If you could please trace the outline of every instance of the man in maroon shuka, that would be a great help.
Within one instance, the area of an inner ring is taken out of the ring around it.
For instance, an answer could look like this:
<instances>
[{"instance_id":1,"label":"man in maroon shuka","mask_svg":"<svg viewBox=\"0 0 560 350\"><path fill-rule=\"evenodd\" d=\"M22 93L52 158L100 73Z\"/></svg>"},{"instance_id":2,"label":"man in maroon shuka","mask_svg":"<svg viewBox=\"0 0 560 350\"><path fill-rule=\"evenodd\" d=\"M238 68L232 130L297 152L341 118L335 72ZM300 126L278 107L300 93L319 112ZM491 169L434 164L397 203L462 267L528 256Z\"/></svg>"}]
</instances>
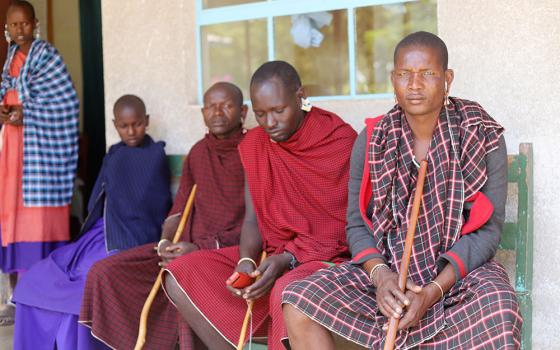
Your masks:
<instances>
[{"instance_id":1,"label":"man in maroon shuka","mask_svg":"<svg viewBox=\"0 0 560 350\"><path fill-rule=\"evenodd\" d=\"M89 272L80 315L80 322L90 328L94 336L115 349L133 349L136 342L141 310L161 267L178 257L191 254L195 251L238 245L245 208L244 199L244 174L237 148L244 136L243 122L247 111L242 94L238 87L229 83L215 83L205 94L202 112L208 131L204 138L194 145L184 161L180 184L173 206L163 226L162 238L156 247L149 244L120 253L96 263ZM180 334L182 346L192 346L189 328L183 323L179 329L179 315L160 289L153 303L148 320L146 342L143 349L174 349ZM197 191L191 215L183 232L181 241L175 245L171 243L192 188L197 183Z\"/></svg>"},{"instance_id":2,"label":"man in maroon shuka","mask_svg":"<svg viewBox=\"0 0 560 350\"><path fill-rule=\"evenodd\" d=\"M268 335L269 350L284 349L280 339L286 336L280 302L282 290L288 283L305 277L326 266L325 261L343 261L348 255L344 232L350 150L356 136L355 131L335 114L309 105L298 74L292 66L282 60L264 63L254 74L250 87L252 106L259 126L248 132L239 149L246 176L246 212L239 246L210 251L199 251L177 259L168 266L165 283L166 291L184 318L209 349L230 349L237 343L249 300L254 300L252 335ZM251 277L261 276L261 279L243 288L226 287L226 281L232 274L247 273ZM262 249L268 253L268 257L257 266Z\"/></svg>"}]
</instances>

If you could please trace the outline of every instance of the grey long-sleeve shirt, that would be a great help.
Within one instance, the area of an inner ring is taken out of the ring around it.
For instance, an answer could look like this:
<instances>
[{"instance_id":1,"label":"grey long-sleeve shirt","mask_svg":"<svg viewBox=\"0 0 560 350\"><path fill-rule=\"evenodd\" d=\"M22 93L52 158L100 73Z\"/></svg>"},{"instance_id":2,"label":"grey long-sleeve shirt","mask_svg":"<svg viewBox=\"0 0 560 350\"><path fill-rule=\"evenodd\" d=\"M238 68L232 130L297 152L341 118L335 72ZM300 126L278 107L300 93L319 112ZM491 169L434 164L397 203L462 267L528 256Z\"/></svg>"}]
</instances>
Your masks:
<instances>
[{"instance_id":1,"label":"grey long-sleeve shirt","mask_svg":"<svg viewBox=\"0 0 560 350\"><path fill-rule=\"evenodd\" d=\"M488 180L481 190L488 198L494 207L493 213L489 220L479 229L467 235L462 236L449 251L439 257L437 263L440 271L449 262L455 270L456 279L459 280L471 271L485 263L494 256L498 247L505 217L505 206L507 194L507 154L505 140L502 135L499 141L499 145L497 149L487 155L485 159L488 176ZM359 203L359 196L367 144L365 127L354 143L351 157L346 232L349 246L355 264L361 264L372 258L380 258L386 261L386 257L377 253L368 253L368 248L378 248L382 243L379 237L373 237L360 212ZM371 218L373 202L371 199L367 209L367 215ZM469 208L471 204L465 203L465 209Z\"/></svg>"}]
</instances>

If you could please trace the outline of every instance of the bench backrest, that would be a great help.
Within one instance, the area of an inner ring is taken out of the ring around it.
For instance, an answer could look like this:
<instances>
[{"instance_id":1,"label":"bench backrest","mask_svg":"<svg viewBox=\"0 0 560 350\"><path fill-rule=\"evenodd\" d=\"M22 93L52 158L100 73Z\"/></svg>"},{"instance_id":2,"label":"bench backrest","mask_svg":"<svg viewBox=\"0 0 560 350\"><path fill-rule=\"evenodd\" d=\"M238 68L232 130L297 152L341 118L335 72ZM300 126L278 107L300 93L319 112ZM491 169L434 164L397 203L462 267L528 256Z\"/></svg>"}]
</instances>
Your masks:
<instances>
[{"instance_id":1,"label":"bench backrest","mask_svg":"<svg viewBox=\"0 0 560 350\"><path fill-rule=\"evenodd\" d=\"M531 349L532 329L532 288L533 266L533 158L532 143L521 143L519 147L519 154L513 155L508 155L508 209L516 208L517 213L514 217L506 220L500 244L500 249L513 252L515 256L515 276L513 285L516 292L521 313L524 320L523 326L522 349Z\"/></svg>"}]
</instances>

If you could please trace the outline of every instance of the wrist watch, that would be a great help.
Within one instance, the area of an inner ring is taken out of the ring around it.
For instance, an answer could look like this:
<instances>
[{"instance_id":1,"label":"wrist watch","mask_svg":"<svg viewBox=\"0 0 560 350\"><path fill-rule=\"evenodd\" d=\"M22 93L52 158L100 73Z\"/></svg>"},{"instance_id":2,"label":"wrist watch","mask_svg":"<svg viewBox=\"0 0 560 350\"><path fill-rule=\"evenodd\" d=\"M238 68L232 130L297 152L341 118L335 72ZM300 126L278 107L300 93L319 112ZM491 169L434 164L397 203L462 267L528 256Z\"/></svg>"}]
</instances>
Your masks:
<instances>
[{"instance_id":1,"label":"wrist watch","mask_svg":"<svg viewBox=\"0 0 560 350\"><path fill-rule=\"evenodd\" d=\"M290 256L289 269L290 270L292 270L296 268L299 264L294 255L288 251L285 251L285 254L288 254Z\"/></svg>"}]
</instances>

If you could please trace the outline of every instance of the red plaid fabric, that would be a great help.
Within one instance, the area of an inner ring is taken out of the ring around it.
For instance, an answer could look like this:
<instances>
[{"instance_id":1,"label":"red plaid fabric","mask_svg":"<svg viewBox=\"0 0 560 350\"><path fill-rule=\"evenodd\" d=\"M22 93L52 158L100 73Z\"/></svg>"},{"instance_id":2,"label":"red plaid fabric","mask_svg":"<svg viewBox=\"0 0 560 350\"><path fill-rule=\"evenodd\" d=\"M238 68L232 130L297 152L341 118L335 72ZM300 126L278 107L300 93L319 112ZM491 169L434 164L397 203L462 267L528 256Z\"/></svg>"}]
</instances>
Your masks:
<instances>
[{"instance_id":1,"label":"red plaid fabric","mask_svg":"<svg viewBox=\"0 0 560 350\"><path fill-rule=\"evenodd\" d=\"M244 177L237 147L243 137L241 133L231 140L217 140L213 135L208 135L193 147L184 162L180 186L170 214L182 213L193 184L197 183L198 187L192 213L182 238L196 244L202 249L215 249L218 242L222 247L238 244L242 221L244 214ZM153 248L153 243L128 250L96 263L88 273L80 317L80 322L90 327L94 335L105 343L116 349L133 349L136 342L140 314L144 303L160 269L158 264L160 260ZM192 346L189 328L183 325L179 334L178 328L180 317L161 290L155 298L148 321L148 332L144 349L173 349L180 335L182 348L186 349Z\"/></svg>"},{"instance_id":2,"label":"red plaid fabric","mask_svg":"<svg viewBox=\"0 0 560 350\"><path fill-rule=\"evenodd\" d=\"M396 343L397 349L518 349L522 323L515 296L505 271L498 263L491 261L474 270L458 283L446 294L446 298L433 306L422 320L419 326L400 333ZM282 303L292 304L309 317L333 332L351 341L369 349L382 349L386 334L381 328L387 321L377 307L374 289L367 274L360 266L345 263L336 267L322 270L303 280L292 283L283 292ZM443 318L434 320L433 314L441 314Z\"/></svg>"},{"instance_id":3,"label":"red plaid fabric","mask_svg":"<svg viewBox=\"0 0 560 350\"><path fill-rule=\"evenodd\" d=\"M416 284L424 286L436 277L440 260L460 237L464 201L482 188L487 179L485 158L486 154L497 148L503 129L477 103L453 98L453 104L442 110L433 137L428 155L428 170L408 275ZM400 348L412 348L427 341L443 331L445 341L438 338L433 348L475 348L463 344L485 344L486 334L480 334L479 319L487 319L505 332L495 333L494 344L505 344L509 348L517 347L521 323L514 293L503 270L497 263L489 262L472 272L449 291L445 300L435 304L424 316L418 326L398 333L396 345ZM395 106L377 125L371 138L368 155L374 202L372 219L373 236L377 244L376 249L386 257L392 269L397 273L400 266L418 173L413 161L412 132L400 107ZM332 331L361 345L376 349L382 346L384 332L380 329L387 320L377 308L374 289L362 267L345 264L330 271L322 271L302 281L292 284L285 290L283 302L291 304ZM455 334L466 322L478 326ZM489 302L494 308L482 306ZM462 340L466 335L470 342Z\"/></svg>"},{"instance_id":4,"label":"red plaid fabric","mask_svg":"<svg viewBox=\"0 0 560 350\"><path fill-rule=\"evenodd\" d=\"M269 323L269 350L284 349L280 339L286 336L280 302L282 290L289 283L307 276L325 265L321 261L343 261L348 255L344 229L350 154L356 135L354 130L334 114L314 107L307 115L299 130L287 142L273 143L262 128L255 128L248 133L239 148L265 249L271 255L278 254L288 251L295 255L301 265L276 281L270 297L263 297L255 303L253 311L254 335L264 334ZM223 337L233 344L237 342L246 307L244 302L230 293L225 287L225 281L233 271L239 258L238 249L227 248L214 251L194 253L176 260L169 266L168 270L201 313Z\"/></svg>"}]
</instances>

